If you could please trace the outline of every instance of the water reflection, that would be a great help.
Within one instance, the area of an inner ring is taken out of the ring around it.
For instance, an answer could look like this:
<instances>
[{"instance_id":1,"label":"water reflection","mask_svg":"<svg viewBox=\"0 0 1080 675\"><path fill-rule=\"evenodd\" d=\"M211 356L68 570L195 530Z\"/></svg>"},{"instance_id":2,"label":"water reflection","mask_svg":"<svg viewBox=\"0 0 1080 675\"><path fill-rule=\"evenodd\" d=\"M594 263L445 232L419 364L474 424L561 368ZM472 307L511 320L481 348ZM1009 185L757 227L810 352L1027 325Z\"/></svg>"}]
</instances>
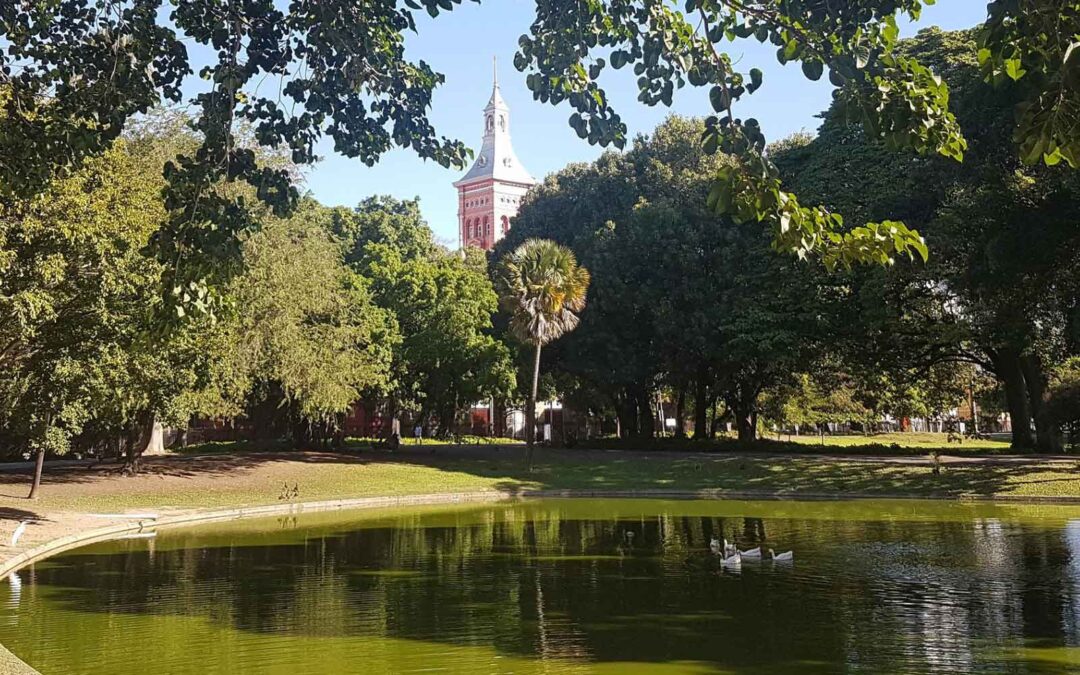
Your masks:
<instances>
[{"instance_id":1,"label":"water reflection","mask_svg":"<svg viewBox=\"0 0 1080 675\"><path fill-rule=\"evenodd\" d=\"M7 609L0 609L0 641L44 672L144 672L149 661L169 672L395 672L433 668L460 672L642 670L769 672L1060 672L1080 662L1073 650L1080 641L1080 520L1060 526L993 518L845 520L771 517L759 507L745 517L708 515L699 503L657 502L636 512L618 512L601 503L553 501L434 514L408 513L371 521L312 526L290 515L236 531L163 532L154 540L133 540L89 547L40 564L17 585L14 577ZM734 540L741 549L759 546L796 551L794 564L746 560L738 571L724 567L708 545L713 538Z\"/></svg>"}]
</instances>

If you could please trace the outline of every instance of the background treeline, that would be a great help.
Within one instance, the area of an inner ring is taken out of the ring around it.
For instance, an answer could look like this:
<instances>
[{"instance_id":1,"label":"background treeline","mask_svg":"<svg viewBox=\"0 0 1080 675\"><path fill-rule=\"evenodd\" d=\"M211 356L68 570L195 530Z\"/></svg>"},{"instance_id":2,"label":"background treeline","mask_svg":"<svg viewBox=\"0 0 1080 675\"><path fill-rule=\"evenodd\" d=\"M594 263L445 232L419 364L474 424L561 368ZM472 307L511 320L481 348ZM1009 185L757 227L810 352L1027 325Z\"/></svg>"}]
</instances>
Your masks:
<instances>
[{"instance_id":1,"label":"background treeline","mask_svg":"<svg viewBox=\"0 0 1080 675\"><path fill-rule=\"evenodd\" d=\"M770 250L772 235L755 222L720 221L705 208L710 179L724 159L701 150L702 121L671 118L625 154L607 153L594 163L573 165L547 178L526 200L510 234L496 249L496 258L528 237L547 237L572 247L595 280L580 329L552 347L553 385L575 402L618 417L623 435L652 435L659 425L658 391L676 403L675 418L693 418L694 436L710 435L712 419L733 421L742 440L752 439L764 421L780 425L859 422L868 427L887 413L895 417L943 415L973 394L985 415L1010 412L1015 447L1059 450L1065 428L1080 416L1076 403L1080 322L1080 177L1068 168L1022 165L1011 136L1013 109L1021 94L1018 85L990 86L980 75L973 33L929 29L902 46L945 78L969 147L963 163L890 151L871 139L838 103L826 112L818 136L795 136L771 147L769 153L804 203L822 203L855 223L900 218L923 234L932 252L928 262L901 260L833 272Z\"/></svg>"},{"instance_id":2,"label":"background treeline","mask_svg":"<svg viewBox=\"0 0 1080 675\"><path fill-rule=\"evenodd\" d=\"M511 231L490 257L478 251L452 252L436 243L415 202L373 197L352 208L327 208L306 197L292 216L278 217L256 197L259 188L227 181L204 185L203 192L259 224L238 239L201 221L190 226L213 266L197 276L205 281L177 285L166 249L183 258L186 236L173 239L179 221L162 174L167 161L197 144L183 116L165 112L148 116L105 153L32 198L0 198L0 447L6 452L126 451L133 465L157 423L182 428L193 418L243 418L260 432L305 445L333 438L353 401L377 400L391 416L406 412L448 435L462 412L478 401L519 402L532 373L531 350L510 337L491 279L499 259L528 238L550 239L568 246L593 278L579 328L544 349L542 399L558 397L576 411L617 422L620 435L648 437L663 429L664 403L695 437L711 437L719 422L730 421L745 442L769 426L807 428L838 421L870 428L884 416L941 416L973 392L984 415L1010 412L1015 446L1057 451L1080 416L1080 177L1064 167L1021 164L1009 130L1019 85L990 86L981 80L972 35L929 30L903 45L948 80L954 109L970 144L964 162L892 152L867 137L839 104L827 111L817 137L796 136L770 148L770 155L805 202L825 204L855 223L899 217L926 237L931 259L836 270L772 250L774 231L714 214L706 206L710 183L727 159L702 150L703 121L672 117L625 153L608 152L590 164L569 165L529 193ZM287 156L257 151L257 162L276 171L295 172Z\"/></svg>"},{"instance_id":3,"label":"background treeline","mask_svg":"<svg viewBox=\"0 0 1080 675\"><path fill-rule=\"evenodd\" d=\"M0 446L8 456L43 451L62 455L73 448L107 454L126 452L133 469L156 424L182 429L194 418L242 418L266 437L289 437L301 446L327 440L340 429L342 417L352 403L367 397L449 426L459 409L480 399L509 397L516 386L509 349L490 332L497 301L482 252L452 253L436 243L415 202L372 197L353 208L325 208L308 197L290 218L277 218L252 198L245 200L260 226L240 239L234 250L220 252L230 267L211 271L218 284L168 287L168 268L146 249L155 237L166 236L163 164L193 140L182 116L164 111L150 116L105 154L33 199L0 202ZM281 156L263 155L263 164L291 168ZM254 190L223 182L207 192ZM174 310L187 305L200 308L194 315ZM183 296L182 303L165 303L170 294Z\"/></svg>"}]
</instances>

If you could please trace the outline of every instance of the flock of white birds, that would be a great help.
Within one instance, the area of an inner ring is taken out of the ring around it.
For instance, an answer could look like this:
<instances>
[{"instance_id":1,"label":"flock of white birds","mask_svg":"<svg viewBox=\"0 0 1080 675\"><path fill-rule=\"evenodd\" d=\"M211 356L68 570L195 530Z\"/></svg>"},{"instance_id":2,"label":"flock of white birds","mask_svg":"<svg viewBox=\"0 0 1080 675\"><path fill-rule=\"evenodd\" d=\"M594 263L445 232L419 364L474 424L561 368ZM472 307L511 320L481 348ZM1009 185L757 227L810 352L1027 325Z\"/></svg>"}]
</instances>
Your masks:
<instances>
[{"instance_id":1,"label":"flock of white birds","mask_svg":"<svg viewBox=\"0 0 1080 675\"><path fill-rule=\"evenodd\" d=\"M710 542L710 549L713 554L721 556L721 564L726 567L736 567L741 566L743 560L769 560L780 563L793 561L793 551L788 551L777 554L771 547L764 552L760 546L746 550L740 550L726 539L721 540L714 537Z\"/></svg>"}]
</instances>

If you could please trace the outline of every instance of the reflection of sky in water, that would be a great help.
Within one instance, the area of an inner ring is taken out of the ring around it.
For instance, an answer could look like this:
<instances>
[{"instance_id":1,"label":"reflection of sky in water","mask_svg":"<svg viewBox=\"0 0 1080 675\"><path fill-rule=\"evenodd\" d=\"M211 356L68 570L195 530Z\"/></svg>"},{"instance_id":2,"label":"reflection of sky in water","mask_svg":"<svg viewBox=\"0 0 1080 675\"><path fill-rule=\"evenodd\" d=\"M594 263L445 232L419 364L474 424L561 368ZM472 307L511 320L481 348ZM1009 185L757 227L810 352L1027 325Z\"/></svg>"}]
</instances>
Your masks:
<instances>
[{"instance_id":1,"label":"reflection of sky in water","mask_svg":"<svg viewBox=\"0 0 1080 675\"><path fill-rule=\"evenodd\" d=\"M656 502L655 512L615 513L604 502L588 507L558 501L524 506L495 506L431 516L411 514L362 525L304 526L304 519L272 519L264 529L161 532L157 539L118 542L67 553L12 578L7 606L0 608L0 641L45 672L145 672L145 662L160 664L161 672L397 672L435 668L453 672L648 671L724 670L738 672L1051 672L1025 660L1028 646L1061 651L1080 642L1080 520L1056 524L1022 523L1002 518L840 520L804 518L757 518L707 515L700 502ZM725 569L708 549L711 537L728 538L744 549L759 545L796 552L793 565L745 561L738 573Z\"/></svg>"}]
</instances>

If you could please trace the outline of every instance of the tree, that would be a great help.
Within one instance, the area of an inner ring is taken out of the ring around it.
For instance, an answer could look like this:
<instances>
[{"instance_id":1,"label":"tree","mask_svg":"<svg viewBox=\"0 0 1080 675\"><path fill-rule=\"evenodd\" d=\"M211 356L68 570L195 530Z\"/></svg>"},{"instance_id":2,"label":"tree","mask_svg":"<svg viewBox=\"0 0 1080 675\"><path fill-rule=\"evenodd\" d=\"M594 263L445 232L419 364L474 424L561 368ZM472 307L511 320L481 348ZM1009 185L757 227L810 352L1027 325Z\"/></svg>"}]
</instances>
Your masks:
<instances>
[{"instance_id":1,"label":"tree","mask_svg":"<svg viewBox=\"0 0 1080 675\"><path fill-rule=\"evenodd\" d=\"M492 336L492 318L498 302L483 254L478 251L452 253L435 244L431 230L420 216L418 201L380 197L364 200L353 210L338 209L331 211L332 228L339 235L348 264L359 274L370 280L374 301L394 315L402 340L392 351L391 378L388 390L393 416L403 407L416 407L422 420L437 415L440 435L453 434L460 409L482 399L508 397L516 385L508 348Z\"/></svg>"},{"instance_id":2,"label":"tree","mask_svg":"<svg viewBox=\"0 0 1080 675\"><path fill-rule=\"evenodd\" d=\"M909 366L924 372L937 363L971 362L1000 378L1011 415L1014 447L1056 450L1061 439L1045 411L1047 368L1070 353L1069 329L1077 306L1078 194L1077 174L1061 166L1029 166L1014 154L1012 112L1028 91L1020 82L993 87L982 80L978 31L947 33L931 28L898 48L943 74L952 91L951 105L969 143L965 163L907 157L869 140L835 107L828 112L818 137L811 143L791 146L772 154L795 189L836 209L870 219L891 212L922 230L935 254L926 265L855 271L852 278L861 307L837 337L851 346L847 354L867 364L867 370L892 371Z\"/></svg>"},{"instance_id":3,"label":"tree","mask_svg":"<svg viewBox=\"0 0 1080 675\"><path fill-rule=\"evenodd\" d=\"M246 237L242 247L245 272L233 281L226 296L232 307L228 320L230 350L221 380L240 384L222 397L243 401L256 391L280 391L294 422L294 438L302 444L314 440L326 428L334 428L337 418L366 393L386 387L392 349L400 342L391 313L375 305L369 282L345 265L339 242L332 237L320 206L308 202L291 219L272 219L257 232Z\"/></svg>"},{"instance_id":4,"label":"tree","mask_svg":"<svg viewBox=\"0 0 1080 675\"><path fill-rule=\"evenodd\" d=\"M161 295L162 267L141 253L165 217L160 198L161 183L154 162L119 143L103 155L87 161L77 173L51 184L47 191L34 198L0 203L0 386L5 404L0 412L0 431L17 447L26 447L38 456L31 494L36 495L45 452L63 454L73 447L96 447L119 437L131 461L145 446L154 422L175 413L180 391L197 386L214 351L205 348L215 333L207 321L194 321L165 337L156 332L154 321Z\"/></svg>"},{"instance_id":5,"label":"tree","mask_svg":"<svg viewBox=\"0 0 1080 675\"><path fill-rule=\"evenodd\" d=\"M1080 357L1072 357L1052 371L1047 394L1047 404L1048 414L1057 426L1070 429L1070 441L1073 446L1077 444L1080 432Z\"/></svg>"},{"instance_id":6,"label":"tree","mask_svg":"<svg viewBox=\"0 0 1080 675\"><path fill-rule=\"evenodd\" d=\"M579 322L578 315L585 307L590 278L588 270L578 265L575 256L569 249L549 240L529 239L501 260L497 281L501 304L510 315L509 330L518 340L535 348L532 383L526 407L526 422L527 460L531 470L533 448L535 443L536 405L542 347L576 328Z\"/></svg>"},{"instance_id":7,"label":"tree","mask_svg":"<svg viewBox=\"0 0 1080 675\"><path fill-rule=\"evenodd\" d=\"M608 153L590 165L574 165L550 177L528 195L507 237L498 244L497 252L507 251L527 238L546 237L570 247L594 277L589 308L578 331L551 349L552 366L589 381L594 390L607 392L608 404L617 410L622 434L650 436L653 428L653 395L661 386L694 394L695 438L708 437L707 410L720 398L735 412L743 440L755 438L758 395L780 376L803 368L826 332L843 294L823 272L789 256L777 256L770 248L770 236L754 223L738 223L711 212L704 204L714 170L725 158L706 153L698 142L705 126L702 120L669 117L651 136L638 138L632 150L622 155Z\"/></svg>"}]
</instances>

